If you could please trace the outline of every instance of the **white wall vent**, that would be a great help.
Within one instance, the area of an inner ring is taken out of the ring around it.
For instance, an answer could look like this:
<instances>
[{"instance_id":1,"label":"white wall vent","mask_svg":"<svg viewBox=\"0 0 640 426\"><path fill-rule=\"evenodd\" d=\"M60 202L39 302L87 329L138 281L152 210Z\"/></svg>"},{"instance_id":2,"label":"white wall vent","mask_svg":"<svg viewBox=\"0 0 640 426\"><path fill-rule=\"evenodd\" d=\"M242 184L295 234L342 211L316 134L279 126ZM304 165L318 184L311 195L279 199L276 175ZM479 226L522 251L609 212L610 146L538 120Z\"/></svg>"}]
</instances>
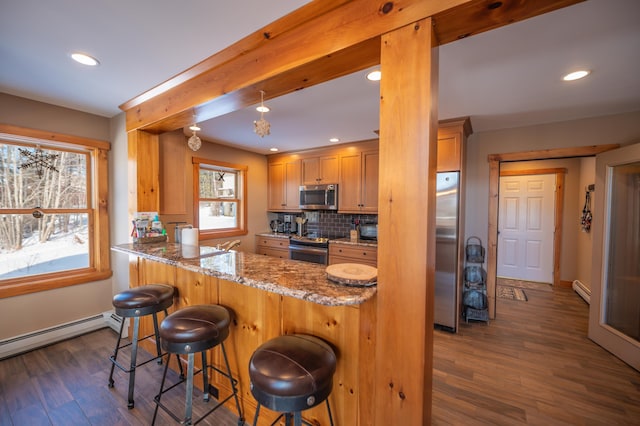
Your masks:
<instances>
[{"instance_id":1,"label":"white wall vent","mask_svg":"<svg viewBox=\"0 0 640 426\"><path fill-rule=\"evenodd\" d=\"M587 304L590 304L590 300L591 290L581 282L578 280L574 280L572 286L575 292L583 298Z\"/></svg>"},{"instance_id":2,"label":"white wall vent","mask_svg":"<svg viewBox=\"0 0 640 426\"><path fill-rule=\"evenodd\" d=\"M125 326L122 334L122 338L128 337L129 318L124 318L116 315L114 311L107 311L102 314L107 325L117 333L119 333L123 321L125 322Z\"/></svg>"}]
</instances>

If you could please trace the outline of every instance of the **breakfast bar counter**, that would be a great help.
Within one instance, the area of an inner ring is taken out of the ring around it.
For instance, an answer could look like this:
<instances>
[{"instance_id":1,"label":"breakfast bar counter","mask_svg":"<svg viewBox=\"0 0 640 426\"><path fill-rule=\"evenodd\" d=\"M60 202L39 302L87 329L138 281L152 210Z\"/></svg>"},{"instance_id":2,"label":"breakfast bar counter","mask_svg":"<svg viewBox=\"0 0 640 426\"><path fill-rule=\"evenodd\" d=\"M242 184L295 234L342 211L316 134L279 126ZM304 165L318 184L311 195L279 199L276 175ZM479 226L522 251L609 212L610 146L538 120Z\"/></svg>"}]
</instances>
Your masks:
<instances>
[{"instance_id":1,"label":"breakfast bar counter","mask_svg":"<svg viewBox=\"0 0 640 426\"><path fill-rule=\"evenodd\" d=\"M369 391L373 386L373 359L375 355L375 332L376 286L359 287L342 285L327 279L324 265L272 257L232 250L226 251L206 246L194 247L171 243L125 244L113 246L112 250L129 255L130 286L135 287L155 283L164 283L176 287L177 295L169 312L188 306L200 304L220 304L230 309L235 316L225 345L230 356L231 369L239 381L240 398L246 419L251 419L256 408L256 402L250 393L248 369L249 361L256 348L268 340L285 334L302 333L314 335L328 342L336 351L338 361L330 401L335 424L362 425L369 424L373 418L373 394ZM303 417L314 424L328 424L326 408L321 405L303 412ZM211 374L211 383L218 389L220 400L230 393L228 382L218 374ZM141 323L141 335L152 334L153 326L151 320ZM261 418L274 420L278 415L263 408ZM209 356L215 365L220 365L219 352L212 351ZM142 342L151 353L155 348L151 342Z\"/></svg>"},{"instance_id":2,"label":"breakfast bar counter","mask_svg":"<svg viewBox=\"0 0 640 426\"><path fill-rule=\"evenodd\" d=\"M190 247L191 257L184 257L184 247L174 243L161 243L159 244L126 244L114 246L113 250L135 255L146 259L179 267L183 269L234 282L266 291L323 305L332 306L360 304L371 298L376 292L375 286L363 287L343 286L327 279L325 266L307 262L280 259L232 250L228 251L220 250L208 246Z\"/></svg>"}]
</instances>

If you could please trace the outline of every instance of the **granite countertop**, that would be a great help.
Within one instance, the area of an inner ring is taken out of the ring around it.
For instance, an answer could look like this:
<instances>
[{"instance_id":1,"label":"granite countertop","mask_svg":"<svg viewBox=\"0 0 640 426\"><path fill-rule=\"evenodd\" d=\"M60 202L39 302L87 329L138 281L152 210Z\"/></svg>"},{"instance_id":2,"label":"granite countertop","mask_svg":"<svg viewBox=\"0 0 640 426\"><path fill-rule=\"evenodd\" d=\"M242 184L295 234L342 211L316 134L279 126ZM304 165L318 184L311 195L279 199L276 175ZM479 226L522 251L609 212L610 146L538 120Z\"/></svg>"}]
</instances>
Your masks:
<instances>
[{"instance_id":1,"label":"granite countertop","mask_svg":"<svg viewBox=\"0 0 640 426\"><path fill-rule=\"evenodd\" d=\"M296 235L295 233L288 233L278 232L267 231L255 234L256 236L269 237L281 238L286 239L290 239L291 236Z\"/></svg>"},{"instance_id":2,"label":"granite countertop","mask_svg":"<svg viewBox=\"0 0 640 426\"><path fill-rule=\"evenodd\" d=\"M348 245L375 247L377 248L377 240L358 239L354 241L351 240L350 237L343 237L345 238L333 239L329 240L329 243L343 244Z\"/></svg>"},{"instance_id":3,"label":"granite countertop","mask_svg":"<svg viewBox=\"0 0 640 426\"><path fill-rule=\"evenodd\" d=\"M329 239L329 243L333 243L349 245L364 246L373 247L377 247L377 240L366 239L362 239L358 238L357 240L353 241L348 237L332 238ZM257 233L256 236L269 237L281 238L285 239L289 239L293 236L298 235L294 233L283 233L268 231L265 232Z\"/></svg>"},{"instance_id":4,"label":"granite countertop","mask_svg":"<svg viewBox=\"0 0 640 426\"><path fill-rule=\"evenodd\" d=\"M373 297L377 291L375 286L357 287L341 285L327 279L326 266L308 262L285 259L231 250L227 252L206 246L195 247L172 243L134 244L113 245L112 250L167 264L255 288L327 306L356 305L363 303Z\"/></svg>"}]
</instances>

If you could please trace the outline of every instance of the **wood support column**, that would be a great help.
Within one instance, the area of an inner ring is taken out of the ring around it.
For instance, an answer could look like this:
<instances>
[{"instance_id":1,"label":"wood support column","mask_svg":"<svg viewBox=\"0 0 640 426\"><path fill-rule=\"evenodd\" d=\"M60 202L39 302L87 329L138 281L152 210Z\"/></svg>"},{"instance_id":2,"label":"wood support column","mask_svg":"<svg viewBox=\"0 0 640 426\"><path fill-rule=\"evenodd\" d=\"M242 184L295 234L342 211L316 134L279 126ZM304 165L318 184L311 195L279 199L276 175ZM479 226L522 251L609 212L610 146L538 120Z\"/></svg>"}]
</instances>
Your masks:
<instances>
[{"instance_id":1,"label":"wood support column","mask_svg":"<svg viewBox=\"0 0 640 426\"><path fill-rule=\"evenodd\" d=\"M134 212L139 211L159 211L160 207L159 174L159 136L154 134L139 130L135 130L128 133L128 202L129 216L131 217Z\"/></svg>"},{"instance_id":2,"label":"wood support column","mask_svg":"<svg viewBox=\"0 0 640 426\"><path fill-rule=\"evenodd\" d=\"M489 160L489 217L488 230L487 253L487 281L486 279L489 319L495 319L496 313L496 285L497 263L498 216L499 190L500 162L497 160Z\"/></svg>"},{"instance_id":3,"label":"wood support column","mask_svg":"<svg viewBox=\"0 0 640 426\"><path fill-rule=\"evenodd\" d=\"M432 21L429 17L386 34L382 37L381 58L380 164L379 173L379 229L377 335L376 352L375 425L408 425L429 424L431 416L432 353L435 257L435 191L437 132L438 53L432 30Z\"/></svg>"}]
</instances>

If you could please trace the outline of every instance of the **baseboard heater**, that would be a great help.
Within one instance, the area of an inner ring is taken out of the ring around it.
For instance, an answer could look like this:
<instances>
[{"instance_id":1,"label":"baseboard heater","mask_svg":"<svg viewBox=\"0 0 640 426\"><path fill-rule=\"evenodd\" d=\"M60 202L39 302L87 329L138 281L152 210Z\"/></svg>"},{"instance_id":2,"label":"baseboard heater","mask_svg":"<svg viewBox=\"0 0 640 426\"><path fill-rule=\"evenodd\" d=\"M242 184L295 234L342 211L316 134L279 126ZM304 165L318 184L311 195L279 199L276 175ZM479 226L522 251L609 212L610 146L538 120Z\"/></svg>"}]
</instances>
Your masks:
<instances>
[{"instance_id":1,"label":"baseboard heater","mask_svg":"<svg viewBox=\"0 0 640 426\"><path fill-rule=\"evenodd\" d=\"M110 311L104 313L48 328L17 336L6 340L0 341L0 360L23 353L83 334L103 328L110 327L119 333L122 322L122 318ZM125 323L125 334L129 323Z\"/></svg>"},{"instance_id":2,"label":"baseboard heater","mask_svg":"<svg viewBox=\"0 0 640 426\"><path fill-rule=\"evenodd\" d=\"M591 290L578 280L574 280L572 286L573 290L584 299L587 304L590 304L590 300Z\"/></svg>"}]
</instances>

